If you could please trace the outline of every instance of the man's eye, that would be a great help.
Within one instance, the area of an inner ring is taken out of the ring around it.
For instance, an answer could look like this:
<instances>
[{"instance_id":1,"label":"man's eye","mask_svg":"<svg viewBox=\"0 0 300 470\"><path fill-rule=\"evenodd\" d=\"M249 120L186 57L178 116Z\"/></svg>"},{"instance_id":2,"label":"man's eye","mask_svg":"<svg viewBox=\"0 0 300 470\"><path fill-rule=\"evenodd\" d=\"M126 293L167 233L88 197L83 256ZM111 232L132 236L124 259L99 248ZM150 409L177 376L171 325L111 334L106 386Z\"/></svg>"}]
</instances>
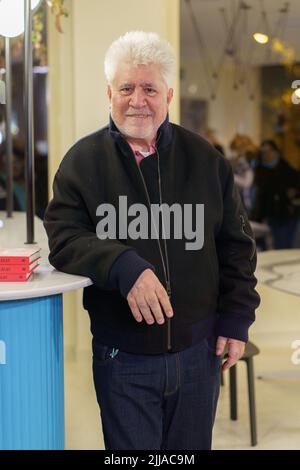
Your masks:
<instances>
[{"instance_id":1,"label":"man's eye","mask_svg":"<svg viewBox=\"0 0 300 470\"><path fill-rule=\"evenodd\" d=\"M121 90L121 92L128 93L132 90L130 87L123 87Z\"/></svg>"},{"instance_id":2,"label":"man's eye","mask_svg":"<svg viewBox=\"0 0 300 470\"><path fill-rule=\"evenodd\" d=\"M148 87L147 89L146 87L146 92L149 94L153 94L151 95L155 94L155 90L152 88Z\"/></svg>"}]
</instances>

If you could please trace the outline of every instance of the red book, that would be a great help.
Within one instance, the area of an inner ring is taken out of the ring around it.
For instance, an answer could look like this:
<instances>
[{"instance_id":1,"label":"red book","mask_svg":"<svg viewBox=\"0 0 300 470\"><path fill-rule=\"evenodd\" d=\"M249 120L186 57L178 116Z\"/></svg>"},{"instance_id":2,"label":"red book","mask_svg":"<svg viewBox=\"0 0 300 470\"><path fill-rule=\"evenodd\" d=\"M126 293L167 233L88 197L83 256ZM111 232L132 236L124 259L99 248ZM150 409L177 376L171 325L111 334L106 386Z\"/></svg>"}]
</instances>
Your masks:
<instances>
[{"instance_id":1,"label":"red book","mask_svg":"<svg viewBox=\"0 0 300 470\"><path fill-rule=\"evenodd\" d=\"M39 253L41 248L20 248L4 249L0 249L0 264L14 264L12 265L21 264L29 265L40 257Z\"/></svg>"},{"instance_id":2,"label":"red book","mask_svg":"<svg viewBox=\"0 0 300 470\"><path fill-rule=\"evenodd\" d=\"M28 281L33 271L26 273L19 273L21 274L14 273L4 274L0 273L0 282L23 282Z\"/></svg>"},{"instance_id":3,"label":"red book","mask_svg":"<svg viewBox=\"0 0 300 470\"><path fill-rule=\"evenodd\" d=\"M18 274L30 272L36 268L39 264L37 262L39 258L38 258L29 264L0 264L0 275L3 274Z\"/></svg>"}]
</instances>

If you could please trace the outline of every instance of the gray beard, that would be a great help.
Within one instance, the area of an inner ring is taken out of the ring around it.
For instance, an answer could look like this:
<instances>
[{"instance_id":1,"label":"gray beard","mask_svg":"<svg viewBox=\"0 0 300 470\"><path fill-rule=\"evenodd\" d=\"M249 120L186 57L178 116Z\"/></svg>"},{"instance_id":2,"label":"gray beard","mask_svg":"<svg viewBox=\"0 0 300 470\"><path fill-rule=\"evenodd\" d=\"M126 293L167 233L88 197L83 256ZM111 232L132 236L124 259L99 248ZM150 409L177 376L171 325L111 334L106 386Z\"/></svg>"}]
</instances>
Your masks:
<instances>
[{"instance_id":1,"label":"gray beard","mask_svg":"<svg viewBox=\"0 0 300 470\"><path fill-rule=\"evenodd\" d=\"M148 130L149 131L138 130L135 132L130 131L127 126L122 126L117 124L114 118L113 113L114 112L111 112L111 116L114 122L122 134L123 135L128 138L137 139L152 139L156 136L158 129L162 123L160 123L158 127L154 129L153 128Z\"/></svg>"},{"instance_id":2,"label":"gray beard","mask_svg":"<svg viewBox=\"0 0 300 470\"><path fill-rule=\"evenodd\" d=\"M126 137L136 139L151 139L155 137L157 132L157 130L153 132L152 130L148 132L143 131L145 132L137 131L135 132L127 131L126 127L120 127L118 126L119 129L122 134Z\"/></svg>"}]
</instances>

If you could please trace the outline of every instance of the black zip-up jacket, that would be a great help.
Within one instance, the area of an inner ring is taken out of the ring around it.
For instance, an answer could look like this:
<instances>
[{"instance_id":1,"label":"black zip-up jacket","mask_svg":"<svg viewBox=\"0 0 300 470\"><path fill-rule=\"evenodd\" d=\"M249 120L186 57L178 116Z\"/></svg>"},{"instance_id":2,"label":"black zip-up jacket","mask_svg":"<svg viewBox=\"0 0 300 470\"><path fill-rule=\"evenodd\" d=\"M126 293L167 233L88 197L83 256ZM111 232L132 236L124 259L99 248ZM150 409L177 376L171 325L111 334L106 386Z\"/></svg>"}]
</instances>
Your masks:
<instances>
[{"instance_id":1,"label":"black zip-up jacket","mask_svg":"<svg viewBox=\"0 0 300 470\"><path fill-rule=\"evenodd\" d=\"M248 220L237 189L234 185L231 167L224 157L202 138L166 120L158 130L157 152L145 158L138 167L132 150L111 120L110 125L82 139L71 148L62 161L54 179L53 190L54 195L46 211L44 223L49 239L50 254L49 261L57 269L68 273L86 276L92 279L93 285L84 289L83 303L90 315L93 341L134 353L155 354L171 351L179 351L195 343L201 338L214 334L247 341L249 327L255 318L255 310L259 303L259 297L255 289L256 247ZM127 196L128 207L135 203L141 203L148 207L149 198L152 203L158 203L158 153L160 162L162 202L169 204L204 204L204 244L200 250L186 250L186 242L191 240L170 238L166 240L170 277L171 301L174 313L173 318L162 325L139 323L134 319L126 299L128 292L142 271L148 268L153 269L161 282L166 287L166 280L157 239L99 239L95 231L100 218L96 213L99 204L107 203L115 207L118 221L119 213L119 196Z\"/></svg>"}]
</instances>

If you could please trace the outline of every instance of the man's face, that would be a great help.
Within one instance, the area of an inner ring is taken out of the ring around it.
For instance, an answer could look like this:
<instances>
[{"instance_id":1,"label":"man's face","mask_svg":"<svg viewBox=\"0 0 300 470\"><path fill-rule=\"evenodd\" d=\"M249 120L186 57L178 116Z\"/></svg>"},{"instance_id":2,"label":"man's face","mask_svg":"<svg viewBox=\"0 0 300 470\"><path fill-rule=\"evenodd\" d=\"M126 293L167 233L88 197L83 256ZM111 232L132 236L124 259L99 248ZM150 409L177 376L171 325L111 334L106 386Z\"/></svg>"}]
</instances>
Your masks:
<instances>
[{"instance_id":1,"label":"man's face","mask_svg":"<svg viewBox=\"0 0 300 470\"><path fill-rule=\"evenodd\" d=\"M108 95L111 105L111 115L116 125L121 132L128 137L136 139L145 139L150 140L155 138L158 129L167 116L168 108L173 95L173 89L168 89L163 79L160 71L160 67L156 64L144 65L140 65L133 67L125 63L119 65L113 83L108 86Z\"/></svg>"},{"instance_id":2,"label":"man's face","mask_svg":"<svg viewBox=\"0 0 300 470\"><path fill-rule=\"evenodd\" d=\"M277 159L278 155L277 151L274 149L268 144L265 144L261 146L261 151L263 158L264 161L268 163L271 163Z\"/></svg>"}]
</instances>

